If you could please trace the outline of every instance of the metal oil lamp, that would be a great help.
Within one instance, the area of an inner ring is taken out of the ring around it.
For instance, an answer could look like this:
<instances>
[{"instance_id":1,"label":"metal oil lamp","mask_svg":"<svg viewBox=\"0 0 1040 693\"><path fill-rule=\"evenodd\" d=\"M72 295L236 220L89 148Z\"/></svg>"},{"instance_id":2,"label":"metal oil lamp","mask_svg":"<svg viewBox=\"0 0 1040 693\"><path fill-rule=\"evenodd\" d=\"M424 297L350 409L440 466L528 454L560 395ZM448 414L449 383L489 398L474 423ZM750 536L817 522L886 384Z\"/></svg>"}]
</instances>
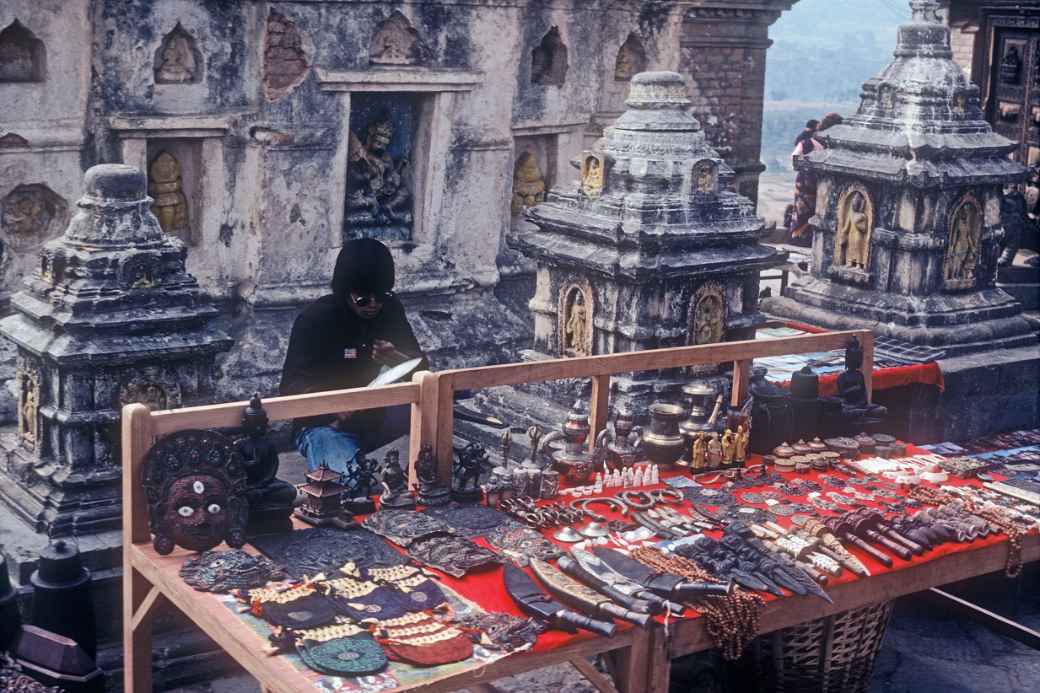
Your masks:
<instances>
[{"instance_id":1,"label":"metal oil lamp","mask_svg":"<svg viewBox=\"0 0 1040 693\"><path fill-rule=\"evenodd\" d=\"M606 451L605 461L609 470L621 469L632 466L636 462L640 452L642 431L641 427L635 426L635 420L628 408L619 408L616 412L614 421L598 435L596 444L597 450L605 447Z\"/></svg>"},{"instance_id":2,"label":"metal oil lamp","mask_svg":"<svg viewBox=\"0 0 1040 693\"><path fill-rule=\"evenodd\" d=\"M648 459L657 464L663 469L671 468L681 456L684 443L684 438L679 429L680 421L685 413L682 406L675 404L663 402L655 402L649 406L650 422L649 431L642 433L642 446Z\"/></svg>"},{"instance_id":3,"label":"metal oil lamp","mask_svg":"<svg viewBox=\"0 0 1040 693\"><path fill-rule=\"evenodd\" d=\"M563 439L565 447L551 452L552 466L568 484L584 484L592 477L594 471L591 457L585 447L591 428L587 413L579 400L574 403L561 430L551 432L540 441L538 449L539 453L538 458L542 457L550 444Z\"/></svg>"}]
</instances>

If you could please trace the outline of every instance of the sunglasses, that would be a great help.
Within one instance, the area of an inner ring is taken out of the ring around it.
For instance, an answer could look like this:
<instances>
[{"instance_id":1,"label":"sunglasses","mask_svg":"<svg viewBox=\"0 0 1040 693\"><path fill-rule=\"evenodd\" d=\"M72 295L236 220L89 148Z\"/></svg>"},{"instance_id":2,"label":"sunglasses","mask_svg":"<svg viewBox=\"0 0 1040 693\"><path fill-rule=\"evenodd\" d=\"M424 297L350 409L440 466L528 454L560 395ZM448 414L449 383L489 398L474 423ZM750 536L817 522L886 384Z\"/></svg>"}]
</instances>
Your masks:
<instances>
[{"instance_id":1,"label":"sunglasses","mask_svg":"<svg viewBox=\"0 0 1040 693\"><path fill-rule=\"evenodd\" d=\"M394 296L393 292L387 291L385 292L372 292L359 295L351 295L351 299L354 304L359 307L365 307L372 303L377 303L382 304Z\"/></svg>"}]
</instances>

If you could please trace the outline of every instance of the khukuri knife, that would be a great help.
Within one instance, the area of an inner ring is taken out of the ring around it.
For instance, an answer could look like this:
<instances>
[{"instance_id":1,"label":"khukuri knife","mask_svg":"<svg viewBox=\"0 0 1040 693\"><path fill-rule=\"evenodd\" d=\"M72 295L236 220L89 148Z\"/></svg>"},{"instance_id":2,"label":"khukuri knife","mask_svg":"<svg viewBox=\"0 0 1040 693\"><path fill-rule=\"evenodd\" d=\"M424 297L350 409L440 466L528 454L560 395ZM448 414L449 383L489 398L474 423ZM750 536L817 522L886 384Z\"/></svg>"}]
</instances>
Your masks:
<instances>
[{"instance_id":1,"label":"khukuri knife","mask_svg":"<svg viewBox=\"0 0 1040 693\"><path fill-rule=\"evenodd\" d=\"M632 611L642 614L655 614L662 610L652 603L620 590L603 578L587 570L577 561L569 555L563 555L557 561L557 565L560 571L574 579L587 585L606 596L610 599ZM632 591L638 591L638 586L631 583ZM619 581L621 576L617 576Z\"/></svg>"},{"instance_id":2,"label":"khukuri knife","mask_svg":"<svg viewBox=\"0 0 1040 693\"><path fill-rule=\"evenodd\" d=\"M616 589L651 603L657 611L668 611L675 615L681 615L683 611L682 605L666 599L615 571L597 557L583 550L572 549L570 554L584 569L610 584Z\"/></svg>"},{"instance_id":3,"label":"khukuri knife","mask_svg":"<svg viewBox=\"0 0 1040 693\"><path fill-rule=\"evenodd\" d=\"M595 617L607 619L618 618L632 622L645 628L650 620L649 615L636 613L614 603L604 595L562 573L559 569L544 561L532 557L530 561L532 570L550 593L566 604Z\"/></svg>"},{"instance_id":4,"label":"khukuri knife","mask_svg":"<svg viewBox=\"0 0 1040 693\"><path fill-rule=\"evenodd\" d=\"M674 599L695 599L702 596L716 596L728 594L732 591L733 583L724 584L689 581L679 576L665 573L660 573L637 561L614 550L603 547L593 547L593 553L605 563L617 572L659 594Z\"/></svg>"},{"instance_id":5,"label":"khukuri knife","mask_svg":"<svg viewBox=\"0 0 1040 693\"><path fill-rule=\"evenodd\" d=\"M541 620L547 621L551 626L567 630L579 627L607 637L612 637L616 631L615 624L590 618L567 609L561 604L551 599L523 570L507 563L504 567L504 581L507 592L524 612Z\"/></svg>"}]
</instances>

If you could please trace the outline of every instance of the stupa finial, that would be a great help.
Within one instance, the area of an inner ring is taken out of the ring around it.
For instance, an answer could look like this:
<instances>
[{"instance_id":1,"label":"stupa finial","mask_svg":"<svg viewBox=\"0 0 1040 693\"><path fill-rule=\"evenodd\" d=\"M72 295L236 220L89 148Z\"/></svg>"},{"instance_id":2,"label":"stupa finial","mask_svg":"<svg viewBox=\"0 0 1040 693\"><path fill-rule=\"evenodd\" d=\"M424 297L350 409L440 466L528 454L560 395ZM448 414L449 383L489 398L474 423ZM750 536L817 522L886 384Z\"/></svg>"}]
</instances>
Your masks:
<instances>
[{"instance_id":1,"label":"stupa finial","mask_svg":"<svg viewBox=\"0 0 1040 693\"><path fill-rule=\"evenodd\" d=\"M938 0L911 0L910 5L914 22L929 23L941 23L941 19L939 15L940 4Z\"/></svg>"}]
</instances>

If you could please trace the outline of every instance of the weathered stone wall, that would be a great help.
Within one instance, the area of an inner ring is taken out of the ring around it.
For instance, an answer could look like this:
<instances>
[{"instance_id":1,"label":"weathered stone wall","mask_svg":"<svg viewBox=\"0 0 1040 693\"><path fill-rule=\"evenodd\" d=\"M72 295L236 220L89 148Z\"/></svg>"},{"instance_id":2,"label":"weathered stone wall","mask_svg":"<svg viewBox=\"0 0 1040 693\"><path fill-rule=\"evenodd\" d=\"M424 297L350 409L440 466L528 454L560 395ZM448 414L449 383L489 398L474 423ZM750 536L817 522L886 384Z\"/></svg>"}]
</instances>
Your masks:
<instances>
[{"instance_id":1,"label":"weathered stone wall","mask_svg":"<svg viewBox=\"0 0 1040 693\"><path fill-rule=\"evenodd\" d=\"M223 306L223 327L237 342L222 363L218 380L223 397L270 391L278 375L291 322L301 305L326 292L335 255L343 242L350 143L352 103L370 94L412 93L419 104L412 161L414 221L410 239L392 244L416 329L440 366L506 357L531 343L531 325L520 294L529 290L534 269L506 247L505 236L519 221L510 206L516 157L528 146L542 157L540 174L550 183L575 179L572 163L622 110L628 86L626 70L677 69L688 75L710 141L737 171L740 190L755 199L767 27L794 0L758 0L731 11L722 0L615 2L611 0L408 0L377 2L354 0L219 3L196 0L8 0L0 4L0 31L17 21L42 43L47 55L43 82L0 83L0 201L14 194L3 228L3 300L35 269L39 244L61 232L78 197L82 171L96 162L121 161L148 170L161 152L171 153L180 166L174 192L151 191L181 227L173 232L189 244L187 266L209 298ZM548 63L534 52L562 44L563 51Z\"/></svg>"}]
</instances>

